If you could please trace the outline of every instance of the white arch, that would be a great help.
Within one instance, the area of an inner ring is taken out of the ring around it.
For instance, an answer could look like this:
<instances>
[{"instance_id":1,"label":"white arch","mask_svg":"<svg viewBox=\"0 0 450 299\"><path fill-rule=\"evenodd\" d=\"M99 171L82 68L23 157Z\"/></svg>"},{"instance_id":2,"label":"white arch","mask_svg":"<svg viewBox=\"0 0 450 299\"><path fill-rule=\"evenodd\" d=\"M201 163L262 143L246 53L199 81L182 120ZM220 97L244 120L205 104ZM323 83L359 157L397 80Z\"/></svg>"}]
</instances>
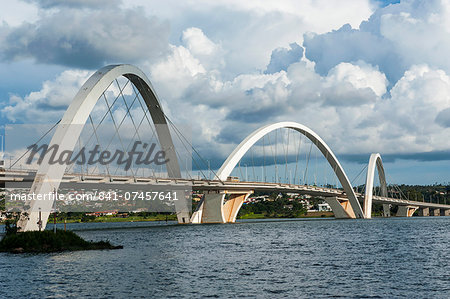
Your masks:
<instances>
[{"instance_id":1,"label":"white arch","mask_svg":"<svg viewBox=\"0 0 450 299\"><path fill-rule=\"evenodd\" d=\"M355 214L356 218L365 218L361 207L355 193L345 172L334 154L325 142L313 131L309 128L301 124L293 122L281 122L264 126L258 129L251 134L238 145L219 170L217 175L220 180L226 180L240 160L251 147L259 140L267 134L279 128L288 128L298 131L312 141L319 149L325 157L337 176L347 195L352 208Z\"/></svg>"},{"instance_id":2,"label":"white arch","mask_svg":"<svg viewBox=\"0 0 450 299\"><path fill-rule=\"evenodd\" d=\"M372 153L370 157L367 171L366 180L365 191L364 206L364 210L365 218L371 218L372 207L373 195L373 191L375 175L375 167L377 167L380 184L381 191L380 195L386 198L387 194L387 186L386 182L385 173L380 153Z\"/></svg>"},{"instance_id":3,"label":"white arch","mask_svg":"<svg viewBox=\"0 0 450 299\"><path fill-rule=\"evenodd\" d=\"M162 149L166 152L168 177L181 178L181 173L171 136L160 102L150 82L144 73L136 67L131 65L109 65L95 72L84 84L75 96L57 127L49 146L57 144L61 151L67 150L72 151L90 114L101 95L115 79L121 76L128 78L139 91L146 104L156 128L157 135ZM61 178L63 177L66 165L47 163L50 155L46 155L38 170L30 191L35 194L47 194L58 190ZM33 201L28 212L29 217L20 221L18 225L23 231L38 230L39 210L41 214L42 225L44 229L54 202L48 200L42 201ZM178 201L176 206L179 222L188 222L189 216L189 211L182 201Z\"/></svg>"}]
</instances>

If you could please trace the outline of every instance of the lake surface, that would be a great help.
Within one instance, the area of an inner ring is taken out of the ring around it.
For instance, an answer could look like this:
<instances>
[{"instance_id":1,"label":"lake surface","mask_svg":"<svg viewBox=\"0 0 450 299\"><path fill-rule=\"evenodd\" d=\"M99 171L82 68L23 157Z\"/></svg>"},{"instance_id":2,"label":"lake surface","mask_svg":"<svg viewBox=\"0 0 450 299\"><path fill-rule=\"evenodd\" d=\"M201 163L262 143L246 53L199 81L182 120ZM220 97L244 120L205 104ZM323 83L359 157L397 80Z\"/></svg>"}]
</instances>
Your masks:
<instances>
[{"instance_id":1,"label":"lake surface","mask_svg":"<svg viewBox=\"0 0 450 299\"><path fill-rule=\"evenodd\" d=\"M289 297L363 297L386 298L398 297L419 298L450 298L450 217L416 217L363 220L305 219L293 221L244 221L236 224L216 225L168 225L164 222L71 224L67 226L88 240L109 240L116 245L123 245L125 249L106 251L90 251L32 255L17 255L0 253L0 266L1 272L0 298L141 298L256 297L260 298Z\"/></svg>"}]
</instances>

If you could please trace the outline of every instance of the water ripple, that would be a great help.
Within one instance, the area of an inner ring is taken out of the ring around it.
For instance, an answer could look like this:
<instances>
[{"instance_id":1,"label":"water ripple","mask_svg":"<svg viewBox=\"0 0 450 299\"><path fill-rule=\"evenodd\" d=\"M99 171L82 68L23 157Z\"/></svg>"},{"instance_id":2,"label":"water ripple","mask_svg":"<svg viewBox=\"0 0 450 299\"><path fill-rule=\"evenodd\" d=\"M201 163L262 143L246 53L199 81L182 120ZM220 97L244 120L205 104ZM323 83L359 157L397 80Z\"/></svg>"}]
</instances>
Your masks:
<instances>
[{"instance_id":1,"label":"water ripple","mask_svg":"<svg viewBox=\"0 0 450 299\"><path fill-rule=\"evenodd\" d=\"M229 297L262 298L284 297L293 298L388 298L397 297L420 298L450 298L450 217L409 218L359 220L246 221L235 225L203 225L181 226L143 223L121 224L83 224L70 226L88 240L109 239L112 243L124 245L124 250L73 252L37 255L22 255L0 254L0 267L3 273L0 298L132 298L182 298L203 297L216 298Z\"/></svg>"}]
</instances>

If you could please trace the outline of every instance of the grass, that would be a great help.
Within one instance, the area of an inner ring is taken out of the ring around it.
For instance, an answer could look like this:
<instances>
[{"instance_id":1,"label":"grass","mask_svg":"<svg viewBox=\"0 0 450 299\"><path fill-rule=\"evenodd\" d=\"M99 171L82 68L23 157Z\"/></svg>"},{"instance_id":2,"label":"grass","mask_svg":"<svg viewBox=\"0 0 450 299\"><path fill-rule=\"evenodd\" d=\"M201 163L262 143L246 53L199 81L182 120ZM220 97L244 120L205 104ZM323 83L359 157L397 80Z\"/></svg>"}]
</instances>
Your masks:
<instances>
[{"instance_id":1,"label":"grass","mask_svg":"<svg viewBox=\"0 0 450 299\"><path fill-rule=\"evenodd\" d=\"M153 221L165 221L167 216L167 221L177 220L176 215L169 215L160 214L153 216L141 216L135 215L126 217L112 216L101 216L90 219L86 221L81 218L70 219L66 219L66 223L78 223L93 222L97 223L110 222L130 222ZM58 218L56 222L59 223L64 223L64 219ZM48 221L49 225L53 223L53 219L51 215Z\"/></svg>"},{"instance_id":2,"label":"grass","mask_svg":"<svg viewBox=\"0 0 450 299\"><path fill-rule=\"evenodd\" d=\"M243 215L239 215L238 219L262 219L283 218L290 218L283 215L274 215L273 217L266 214L260 214L251 212ZM331 212L309 212L305 215L303 215L295 217L296 218L319 218L328 217L332 217L335 215Z\"/></svg>"},{"instance_id":3,"label":"grass","mask_svg":"<svg viewBox=\"0 0 450 299\"><path fill-rule=\"evenodd\" d=\"M155 216L149 216L145 217L139 216L130 216L125 218L109 216L101 216L96 218L91 222L121 222L142 221L165 221L166 219L166 215L157 215ZM170 220L177 220L176 215L168 215L167 218L168 222Z\"/></svg>"},{"instance_id":4,"label":"grass","mask_svg":"<svg viewBox=\"0 0 450 299\"><path fill-rule=\"evenodd\" d=\"M45 231L32 231L6 235L0 242L0 252L21 253L45 253L67 251L92 250L107 249L117 249L124 248L121 246L114 246L109 243L109 241L101 241L97 242L87 241L71 231L56 230L56 233L47 230Z\"/></svg>"},{"instance_id":5,"label":"grass","mask_svg":"<svg viewBox=\"0 0 450 299\"><path fill-rule=\"evenodd\" d=\"M266 215L262 214L256 214L252 212L251 213L245 214L240 216L239 219L263 219L267 218Z\"/></svg>"}]
</instances>

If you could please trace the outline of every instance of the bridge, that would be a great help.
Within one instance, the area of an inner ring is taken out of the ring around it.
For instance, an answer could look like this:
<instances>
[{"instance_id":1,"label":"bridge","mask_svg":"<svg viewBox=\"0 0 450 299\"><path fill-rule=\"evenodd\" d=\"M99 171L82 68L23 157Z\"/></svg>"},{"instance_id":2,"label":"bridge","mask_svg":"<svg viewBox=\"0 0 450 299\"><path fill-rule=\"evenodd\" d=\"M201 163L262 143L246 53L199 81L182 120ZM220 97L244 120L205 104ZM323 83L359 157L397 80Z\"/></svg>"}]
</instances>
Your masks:
<instances>
[{"instance_id":1,"label":"bridge","mask_svg":"<svg viewBox=\"0 0 450 299\"><path fill-rule=\"evenodd\" d=\"M62 186L69 184L74 186L119 184L133 188L138 185L185 186L204 194L196 210L192 212L189 208L189 199L176 201L175 208L179 223L234 223L244 201L255 191L286 192L322 197L330 206L336 218L371 218L373 203L383 204L383 216L389 217L391 205L398 206L397 216L411 217L417 209L422 216L435 215L450 216L450 205L409 200L399 193L389 192L381 156L377 153L372 154L366 167L366 179L364 183L364 192L354 188L345 171L330 147L311 129L297 122L281 122L264 126L256 130L241 142L229 156L216 173L208 166L209 177L197 166L203 177L194 177L186 159L180 152L180 146L195 153L204 165L206 161L164 112L160 100L146 75L136 67L129 65L112 65L103 68L94 73L81 88L60 120L37 141L53 133L48 148L56 144L61 152L73 152L78 145L81 149L81 139L89 127L89 140L100 144L108 129L112 131L111 139L101 146L108 149L115 137L125 153L134 151L133 139L142 144L154 138L165 155L164 172L161 164L159 170L151 169L151 174L138 174L138 170L130 169L131 174L117 174L107 164L103 172L81 168L78 172L64 164L51 162L51 155L45 155L36 169L20 170L11 166L0 171L0 180L5 184L13 182L31 182L30 193L41 194L55 192ZM17 225L24 231L37 230L46 225L54 202L48 201L33 201ZM319 186L316 181L319 167L327 168L336 180L336 185L326 184ZM311 161L315 152L314 184L308 184L311 174ZM280 164L276 157L279 142L281 143L284 162ZM274 157L273 161L266 159L268 146ZM241 173L240 179L235 179L232 172L238 169ZM253 177L249 180L248 169L251 160ZM261 168L261 176L256 175L255 167ZM300 151L305 143L306 151L304 157ZM241 164L245 165L246 176L242 174ZM280 175L280 168L284 168L284 180ZM300 171L298 165L302 163L306 170ZM151 130L144 131L142 124L147 125ZM101 134L100 127L103 123L106 129ZM115 107L119 103L123 104L121 108ZM318 159L325 159L321 165ZM272 180L267 179L272 173ZM119 80L125 80L122 85Z\"/></svg>"}]
</instances>

